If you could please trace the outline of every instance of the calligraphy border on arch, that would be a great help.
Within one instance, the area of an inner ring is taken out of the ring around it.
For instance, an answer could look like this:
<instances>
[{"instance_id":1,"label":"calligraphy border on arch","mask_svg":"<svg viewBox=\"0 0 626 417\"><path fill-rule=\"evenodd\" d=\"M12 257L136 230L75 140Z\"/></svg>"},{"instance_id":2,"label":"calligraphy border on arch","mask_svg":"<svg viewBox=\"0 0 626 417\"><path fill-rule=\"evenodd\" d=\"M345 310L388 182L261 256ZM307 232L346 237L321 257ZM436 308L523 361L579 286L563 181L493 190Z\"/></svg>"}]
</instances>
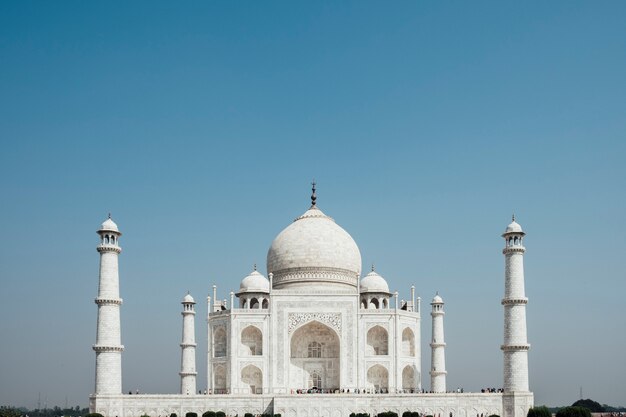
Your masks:
<instances>
[{"instance_id":1,"label":"calligraphy border on arch","mask_svg":"<svg viewBox=\"0 0 626 417\"><path fill-rule=\"evenodd\" d=\"M328 325L334 329L339 333L341 333L342 322L341 321L341 313L289 313L288 318L288 333L291 334L295 329L301 325L315 320L327 325Z\"/></svg>"}]
</instances>

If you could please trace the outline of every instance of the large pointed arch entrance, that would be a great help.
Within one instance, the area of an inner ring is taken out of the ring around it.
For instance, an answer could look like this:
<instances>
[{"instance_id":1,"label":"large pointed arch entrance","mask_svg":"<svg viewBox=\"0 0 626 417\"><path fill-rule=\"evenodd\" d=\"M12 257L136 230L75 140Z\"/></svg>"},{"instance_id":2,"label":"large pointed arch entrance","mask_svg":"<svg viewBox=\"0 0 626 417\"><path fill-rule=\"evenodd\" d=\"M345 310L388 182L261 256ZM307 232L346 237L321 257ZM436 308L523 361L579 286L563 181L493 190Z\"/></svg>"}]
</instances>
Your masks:
<instances>
[{"instance_id":1,"label":"large pointed arch entrance","mask_svg":"<svg viewBox=\"0 0 626 417\"><path fill-rule=\"evenodd\" d=\"M290 369L289 380L291 389L309 389L314 388L328 390L338 389L340 385L340 340L338 334L331 328L317 321L312 321L296 329L291 336L290 343Z\"/></svg>"}]
</instances>

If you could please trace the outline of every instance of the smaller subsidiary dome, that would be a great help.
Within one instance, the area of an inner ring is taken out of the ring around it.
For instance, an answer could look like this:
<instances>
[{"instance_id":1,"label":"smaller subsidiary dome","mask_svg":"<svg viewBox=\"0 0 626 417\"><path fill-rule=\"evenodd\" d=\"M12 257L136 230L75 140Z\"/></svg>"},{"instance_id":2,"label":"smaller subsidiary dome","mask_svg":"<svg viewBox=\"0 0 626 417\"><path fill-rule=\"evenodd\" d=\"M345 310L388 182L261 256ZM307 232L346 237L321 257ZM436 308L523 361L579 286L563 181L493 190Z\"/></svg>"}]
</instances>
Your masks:
<instances>
[{"instance_id":1,"label":"smaller subsidiary dome","mask_svg":"<svg viewBox=\"0 0 626 417\"><path fill-rule=\"evenodd\" d=\"M443 300L441 296L437 293L433 299L431 304L443 304Z\"/></svg>"},{"instance_id":2,"label":"smaller subsidiary dome","mask_svg":"<svg viewBox=\"0 0 626 417\"><path fill-rule=\"evenodd\" d=\"M372 271L361 279L360 286L360 291L363 293L368 292L385 293L389 293L389 288L387 283L385 279L374 271Z\"/></svg>"},{"instance_id":3,"label":"smaller subsidiary dome","mask_svg":"<svg viewBox=\"0 0 626 417\"><path fill-rule=\"evenodd\" d=\"M118 232L119 234L119 230L117 224L112 220L110 216L109 217L109 218L102 223L100 230L103 231L111 231Z\"/></svg>"},{"instance_id":4,"label":"smaller subsidiary dome","mask_svg":"<svg viewBox=\"0 0 626 417\"><path fill-rule=\"evenodd\" d=\"M241 281L240 288L240 293L249 292L254 292L269 293L269 280L261 274L256 270L253 271Z\"/></svg>"},{"instance_id":5,"label":"smaller subsidiary dome","mask_svg":"<svg viewBox=\"0 0 626 417\"><path fill-rule=\"evenodd\" d=\"M183 303L195 303L195 301L192 296L188 293L183 299Z\"/></svg>"}]
</instances>

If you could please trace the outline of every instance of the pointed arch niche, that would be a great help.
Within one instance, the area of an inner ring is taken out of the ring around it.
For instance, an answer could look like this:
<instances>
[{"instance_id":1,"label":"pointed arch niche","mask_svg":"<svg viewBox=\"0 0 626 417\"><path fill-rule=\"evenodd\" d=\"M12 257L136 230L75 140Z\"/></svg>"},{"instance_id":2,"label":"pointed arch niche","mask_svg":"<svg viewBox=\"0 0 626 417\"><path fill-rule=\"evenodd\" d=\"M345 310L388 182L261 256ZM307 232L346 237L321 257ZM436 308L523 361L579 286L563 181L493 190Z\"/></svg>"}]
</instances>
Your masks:
<instances>
[{"instance_id":1,"label":"pointed arch niche","mask_svg":"<svg viewBox=\"0 0 626 417\"><path fill-rule=\"evenodd\" d=\"M415 357L415 337L413 331L408 327L403 330L402 335L402 356L408 356Z\"/></svg>"},{"instance_id":2,"label":"pointed arch niche","mask_svg":"<svg viewBox=\"0 0 626 417\"><path fill-rule=\"evenodd\" d=\"M370 329L367 333L366 350L366 355L388 355L388 333L386 329L381 326L377 325Z\"/></svg>"},{"instance_id":3,"label":"pointed arch niche","mask_svg":"<svg viewBox=\"0 0 626 417\"><path fill-rule=\"evenodd\" d=\"M330 327L317 321L311 321L295 330L291 335L290 346L290 389L306 389L312 387L311 384L315 384L316 388L331 389L338 389L340 385L340 340L338 334Z\"/></svg>"}]
</instances>

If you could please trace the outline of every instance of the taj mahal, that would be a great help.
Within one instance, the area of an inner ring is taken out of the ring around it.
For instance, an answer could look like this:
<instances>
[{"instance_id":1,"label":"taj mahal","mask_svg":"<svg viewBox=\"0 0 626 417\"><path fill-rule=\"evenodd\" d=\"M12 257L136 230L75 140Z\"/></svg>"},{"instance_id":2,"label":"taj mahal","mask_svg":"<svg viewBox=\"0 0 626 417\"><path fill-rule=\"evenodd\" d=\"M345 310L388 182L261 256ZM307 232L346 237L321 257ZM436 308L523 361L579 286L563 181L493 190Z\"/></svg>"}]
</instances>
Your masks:
<instances>
[{"instance_id":1,"label":"taj mahal","mask_svg":"<svg viewBox=\"0 0 626 417\"><path fill-rule=\"evenodd\" d=\"M533 394L529 391L527 333L523 259L525 234L514 218L502 235L504 242L503 353L503 389L492 392L452 392L446 385L444 322L444 300L437 293L428 307L432 327L430 369L422 371L421 332L422 305L412 286L404 301L374 269L363 274L360 250L350 235L319 208L314 183L309 208L276 236L268 250L265 276L256 268L241 281L239 288L220 300L215 284L209 292L203 336L207 338L207 369L207 386L199 387L196 382L196 302L189 293L182 300L182 325L180 387L179 393L126 395L122 391L122 355L118 256L121 252L119 228L109 215L97 232L99 236L100 272L96 303L98 312L96 342L93 346L96 355L95 392L90 397L90 411L109 417L167 417L173 412L182 417L189 412L221 411L230 416L274 414L290 417L340 417L355 413L368 413L372 416L385 411L395 411L400 417L405 410L438 417L486 417L494 414L504 417L525 417L533 402ZM422 388L429 378L428 393Z\"/></svg>"}]
</instances>

